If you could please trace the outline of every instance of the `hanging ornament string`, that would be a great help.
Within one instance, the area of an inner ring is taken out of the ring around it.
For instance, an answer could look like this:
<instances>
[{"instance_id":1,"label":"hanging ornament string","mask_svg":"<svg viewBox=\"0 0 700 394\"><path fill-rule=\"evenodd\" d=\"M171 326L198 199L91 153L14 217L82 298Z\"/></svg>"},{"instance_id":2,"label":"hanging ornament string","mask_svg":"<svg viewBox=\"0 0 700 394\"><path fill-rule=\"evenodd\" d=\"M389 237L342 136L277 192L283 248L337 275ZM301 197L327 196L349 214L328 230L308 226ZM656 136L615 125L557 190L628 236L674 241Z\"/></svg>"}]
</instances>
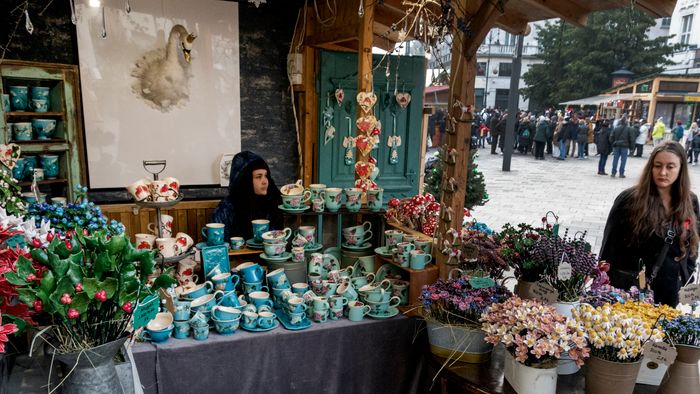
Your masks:
<instances>
[{"instance_id":1,"label":"hanging ornament string","mask_svg":"<svg viewBox=\"0 0 700 394\"><path fill-rule=\"evenodd\" d=\"M125 10L128 15L131 11L130 0L126 0L125 9Z\"/></svg>"},{"instance_id":2,"label":"hanging ornament string","mask_svg":"<svg viewBox=\"0 0 700 394\"><path fill-rule=\"evenodd\" d=\"M328 93L326 105L323 111L323 122L325 130L324 135L324 145L333 139L336 131L332 124L334 112L330 102L330 93Z\"/></svg>"},{"instance_id":3,"label":"hanging ornament string","mask_svg":"<svg viewBox=\"0 0 700 394\"><path fill-rule=\"evenodd\" d=\"M101 37L102 39L106 39L107 38L106 23L105 11L105 7L103 4L102 9L102 30Z\"/></svg>"},{"instance_id":4,"label":"hanging ornament string","mask_svg":"<svg viewBox=\"0 0 700 394\"><path fill-rule=\"evenodd\" d=\"M30 35L34 33L33 32L34 28L29 16L28 10L25 8L24 12L25 16L25 27L27 31Z\"/></svg>"},{"instance_id":5,"label":"hanging ornament string","mask_svg":"<svg viewBox=\"0 0 700 394\"><path fill-rule=\"evenodd\" d=\"M77 18L75 9L75 5L74 1L76 0L69 0L70 7L71 13L71 21L75 26L77 23Z\"/></svg>"}]
</instances>

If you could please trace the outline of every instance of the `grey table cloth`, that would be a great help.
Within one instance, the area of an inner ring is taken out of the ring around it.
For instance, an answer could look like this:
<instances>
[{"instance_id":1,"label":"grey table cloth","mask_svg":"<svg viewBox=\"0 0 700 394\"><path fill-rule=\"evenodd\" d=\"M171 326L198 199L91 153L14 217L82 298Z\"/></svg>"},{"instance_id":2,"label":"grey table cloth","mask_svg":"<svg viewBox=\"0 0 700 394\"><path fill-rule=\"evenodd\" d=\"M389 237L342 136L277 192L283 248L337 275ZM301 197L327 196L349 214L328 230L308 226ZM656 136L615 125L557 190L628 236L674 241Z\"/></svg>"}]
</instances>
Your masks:
<instances>
[{"instance_id":1,"label":"grey table cloth","mask_svg":"<svg viewBox=\"0 0 700 394\"><path fill-rule=\"evenodd\" d=\"M421 372L424 363L423 352L426 347L426 336L421 332L424 325L421 320L400 315L390 319L382 320L366 319L360 322L352 322L346 319L319 324L313 323L310 328L299 331L289 331L280 326L272 331L255 333L240 330L231 336L219 336L213 329L207 341L170 339L164 344L141 343L134 346L133 353L145 393L171 394L178 393L371 393L408 393L422 391Z\"/></svg>"}]
</instances>

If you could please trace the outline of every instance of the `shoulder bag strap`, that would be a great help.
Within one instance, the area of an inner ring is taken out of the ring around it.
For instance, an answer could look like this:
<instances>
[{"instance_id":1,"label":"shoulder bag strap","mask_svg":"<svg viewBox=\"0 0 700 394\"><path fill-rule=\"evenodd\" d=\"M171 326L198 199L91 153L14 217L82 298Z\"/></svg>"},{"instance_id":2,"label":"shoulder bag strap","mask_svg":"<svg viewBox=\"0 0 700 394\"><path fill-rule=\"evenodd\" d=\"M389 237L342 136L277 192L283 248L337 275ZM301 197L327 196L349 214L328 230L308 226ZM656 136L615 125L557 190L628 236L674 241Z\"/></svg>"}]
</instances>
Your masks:
<instances>
[{"instance_id":1,"label":"shoulder bag strap","mask_svg":"<svg viewBox=\"0 0 700 394\"><path fill-rule=\"evenodd\" d=\"M665 259L668 253L669 248L673 241L676 235L675 231L673 229L672 225L670 225L667 231L666 236L664 239L664 244L661 251L652 267L651 274L649 280L649 284L651 284L657 275L662 266Z\"/></svg>"}]
</instances>

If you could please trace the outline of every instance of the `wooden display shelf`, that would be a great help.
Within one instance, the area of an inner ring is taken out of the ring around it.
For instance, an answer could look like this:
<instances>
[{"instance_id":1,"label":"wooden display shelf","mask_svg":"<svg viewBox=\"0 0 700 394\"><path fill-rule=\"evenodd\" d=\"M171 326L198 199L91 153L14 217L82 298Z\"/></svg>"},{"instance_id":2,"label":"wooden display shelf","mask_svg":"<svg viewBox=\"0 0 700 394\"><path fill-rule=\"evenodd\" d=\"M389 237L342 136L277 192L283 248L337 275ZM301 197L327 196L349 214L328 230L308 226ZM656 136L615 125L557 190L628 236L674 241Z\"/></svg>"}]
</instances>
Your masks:
<instances>
[{"instance_id":1,"label":"wooden display shelf","mask_svg":"<svg viewBox=\"0 0 700 394\"><path fill-rule=\"evenodd\" d=\"M399 268L408 274L409 288L409 293L407 309L411 310L411 308L419 305L419 298L423 286L431 284L437 281L439 276L439 268L434 264L428 264L425 269L419 270L412 269L408 267L402 267L394 262L391 258L384 257L377 254L375 257L376 266L378 267L385 263L391 264Z\"/></svg>"},{"instance_id":2,"label":"wooden display shelf","mask_svg":"<svg viewBox=\"0 0 700 394\"><path fill-rule=\"evenodd\" d=\"M61 183L67 183L68 181L67 179L63 178L59 178L55 179L48 179L40 181L37 181L37 184L40 185L54 184ZM23 181L18 183L21 186L31 186L32 182L30 181Z\"/></svg>"},{"instance_id":3,"label":"wooden display shelf","mask_svg":"<svg viewBox=\"0 0 700 394\"><path fill-rule=\"evenodd\" d=\"M19 140L11 139L10 141L11 143L20 144L48 144L46 143L55 144L65 144L67 140L63 139L41 139L23 140Z\"/></svg>"},{"instance_id":4,"label":"wooden display shelf","mask_svg":"<svg viewBox=\"0 0 700 394\"><path fill-rule=\"evenodd\" d=\"M14 111L10 112L5 113L7 119L21 117L63 117L65 113L61 112L41 112L19 111Z\"/></svg>"},{"instance_id":5,"label":"wooden display shelf","mask_svg":"<svg viewBox=\"0 0 700 394\"><path fill-rule=\"evenodd\" d=\"M229 249L228 253L230 257L231 256L236 256L253 255L257 255L261 254L265 250L261 249L256 249L250 248L247 246L245 246L238 250Z\"/></svg>"},{"instance_id":6,"label":"wooden display shelf","mask_svg":"<svg viewBox=\"0 0 700 394\"><path fill-rule=\"evenodd\" d=\"M366 208L362 208L357 212L350 212L345 208L341 208L334 212L328 211L327 209L322 212L316 212L309 208L308 210L301 212L290 212L282 210L283 214L288 215L316 216L323 215L342 215L365 214L382 214L386 212L384 209L377 211L372 211Z\"/></svg>"}]
</instances>

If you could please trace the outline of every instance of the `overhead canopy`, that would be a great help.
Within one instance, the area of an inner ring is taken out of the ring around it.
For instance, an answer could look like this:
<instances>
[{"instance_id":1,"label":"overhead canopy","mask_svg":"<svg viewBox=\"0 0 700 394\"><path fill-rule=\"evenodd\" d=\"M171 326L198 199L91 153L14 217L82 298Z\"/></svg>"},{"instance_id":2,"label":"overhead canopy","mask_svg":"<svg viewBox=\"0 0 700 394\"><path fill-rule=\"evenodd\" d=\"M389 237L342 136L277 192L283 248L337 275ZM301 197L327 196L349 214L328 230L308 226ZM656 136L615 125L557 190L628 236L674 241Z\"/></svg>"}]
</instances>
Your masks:
<instances>
[{"instance_id":1,"label":"overhead canopy","mask_svg":"<svg viewBox=\"0 0 700 394\"><path fill-rule=\"evenodd\" d=\"M560 102L559 105L576 105L580 106L593 105L598 105L605 102L612 100L631 100L636 98L635 94L631 93L623 93L625 94L603 95L598 95L564 102Z\"/></svg>"}]
</instances>

